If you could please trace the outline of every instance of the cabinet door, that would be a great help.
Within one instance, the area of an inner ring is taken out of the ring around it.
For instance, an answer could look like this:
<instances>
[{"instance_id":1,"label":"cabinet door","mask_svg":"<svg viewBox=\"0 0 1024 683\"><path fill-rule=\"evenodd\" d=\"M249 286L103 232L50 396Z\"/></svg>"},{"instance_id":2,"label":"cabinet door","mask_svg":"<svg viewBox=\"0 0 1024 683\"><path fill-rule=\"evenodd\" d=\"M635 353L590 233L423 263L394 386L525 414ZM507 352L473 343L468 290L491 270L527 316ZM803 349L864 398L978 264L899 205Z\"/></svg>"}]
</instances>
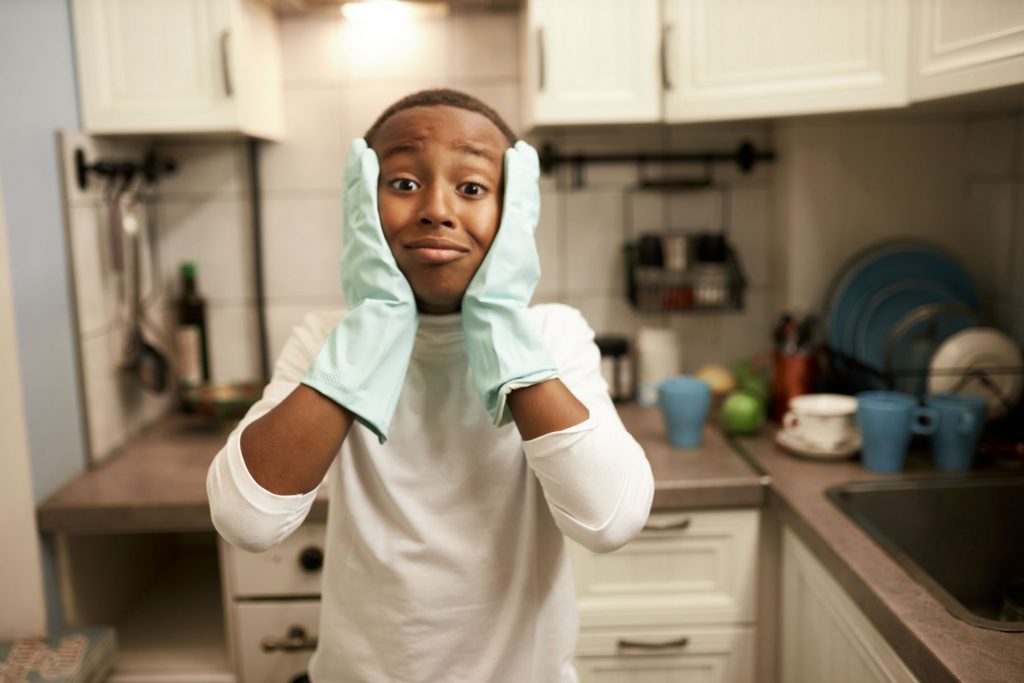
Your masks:
<instances>
[{"instance_id":1,"label":"cabinet door","mask_svg":"<svg viewBox=\"0 0 1024 683\"><path fill-rule=\"evenodd\" d=\"M236 604L234 618L236 626L234 648L236 660L236 671L239 683L289 683L305 672L318 635L320 605L319 601L269 601Z\"/></svg>"},{"instance_id":2,"label":"cabinet door","mask_svg":"<svg viewBox=\"0 0 1024 683\"><path fill-rule=\"evenodd\" d=\"M165 132L169 121L174 121L178 131L229 129L233 113L229 66L226 56L230 48L229 9L226 0L76 0L72 3L83 125L91 133Z\"/></svg>"},{"instance_id":3,"label":"cabinet door","mask_svg":"<svg viewBox=\"0 0 1024 683\"><path fill-rule=\"evenodd\" d=\"M665 104L666 121L676 122L763 117L901 106L907 103L907 70L908 0L773 0L769 3L752 0L664 0L667 61Z\"/></svg>"},{"instance_id":4,"label":"cabinet door","mask_svg":"<svg viewBox=\"0 0 1024 683\"><path fill-rule=\"evenodd\" d=\"M725 510L653 514L639 537L615 553L596 554L570 541L566 546L573 568L581 625L584 629L660 625L753 623L756 619L756 588L759 515L758 510Z\"/></svg>"},{"instance_id":5,"label":"cabinet door","mask_svg":"<svg viewBox=\"0 0 1024 683\"><path fill-rule=\"evenodd\" d=\"M1024 83L1024 3L1010 0L918 0L913 3L912 24L912 42L910 94L913 100L923 100Z\"/></svg>"},{"instance_id":6,"label":"cabinet door","mask_svg":"<svg viewBox=\"0 0 1024 683\"><path fill-rule=\"evenodd\" d=\"M659 46L659 0L529 0L525 6L523 53L524 121L526 125L652 122L660 119Z\"/></svg>"},{"instance_id":7,"label":"cabinet door","mask_svg":"<svg viewBox=\"0 0 1024 683\"><path fill-rule=\"evenodd\" d=\"M840 683L916 683L916 679L846 593L790 529L784 529L782 543L782 590L781 679L787 683L817 683L821 681Z\"/></svg>"}]
</instances>

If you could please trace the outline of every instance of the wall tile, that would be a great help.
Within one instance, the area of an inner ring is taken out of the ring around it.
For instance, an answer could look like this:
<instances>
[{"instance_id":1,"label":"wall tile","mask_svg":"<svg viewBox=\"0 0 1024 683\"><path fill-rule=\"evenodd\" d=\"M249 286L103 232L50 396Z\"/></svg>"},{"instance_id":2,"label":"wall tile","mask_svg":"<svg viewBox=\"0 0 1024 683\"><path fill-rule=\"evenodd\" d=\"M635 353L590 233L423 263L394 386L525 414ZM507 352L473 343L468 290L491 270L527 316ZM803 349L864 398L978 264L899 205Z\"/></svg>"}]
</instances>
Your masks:
<instances>
[{"instance_id":1,"label":"wall tile","mask_svg":"<svg viewBox=\"0 0 1024 683\"><path fill-rule=\"evenodd\" d=\"M320 82L338 82L344 73L343 56L343 39L342 28L343 20L339 13L330 15L295 15L282 18L280 22L280 32L282 47L282 70L285 84Z\"/></svg>"},{"instance_id":2,"label":"wall tile","mask_svg":"<svg viewBox=\"0 0 1024 683\"><path fill-rule=\"evenodd\" d=\"M207 307L206 315L209 340L210 368L212 380L216 383L228 383L256 379L260 375L257 321L254 304L247 302L234 304L214 303Z\"/></svg>"},{"instance_id":3,"label":"wall tile","mask_svg":"<svg viewBox=\"0 0 1024 683\"><path fill-rule=\"evenodd\" d=\"M665 231L671 227L671 222L668 212L668 195L661 192L638 191L629 193L624 196L624 211L625 233L627 239L634 239L645 233L652 232L657 233Z\"/></svg>"},{"instance_id":4,"label":"wall tile","mask_svg":"<svg viewBox=\"0 0 1024 683\"><path fill-rule=\"evenodd\" d=\"M199 290L207 300L238 300L251 297L253 293L252 249L247 205L241 201L210 200L199 202L165 201L158 206L158 217L162 271L162 280L168 290L176 294L180 288L179 264L185 260L197 263Z\"/></svg>"},{"instance_id":5,"label":"wall tile","mask_svg":"<svg viewBox=\"0 0 1024 683\"><path fill-rule=\"evenodd\" d=\"M536 237L541 270L541 277L535 295L545 297L557 296L563 290L561 263L562 258L561 239L565 229L560 220L562 197L557 193L541 192L541 209Z\"/></svg>"},{"instance_id":6,"label":"wall tile","mask_svg":"<svg viewBox=\"0 0 1024 683\"><path fill-rule=\"evenodd\" d=\"M734 190L731 194L729 235L744 267L749 285L757 287L764 286L770 283L770 252L773 241L770 217L771 194L767 188L743 188Z\"/></svg>"},{"instance_id":7,"label":"wall tile","mask_svg":"<svg viewBox=\"0 0 1024 683\"><path fill-rule=\"evenodd\" d=\"M661 320L660 316L641 315L635 312L623 295L601 295L597 296L579 295L569 295L564 302L579 310L597 335L617 334L632 340L638 327L643 324L659 324Z\"/></svg>"},{"instance_id":8,"label":"wall tile","mask_svg":"<svg viewBox=\"0 0 1024 683\"><path fill-rule=\"evenodd\" d=\"M748 288L746 295L745 308L741 311L720 314L719 339L720 360L729 365L740 359L748 359L757 354L763 354L771 350L770 328L772 317L769 301L769 293L766 289Z\"/></svg>"},{"instance_id":9,"label":"wall tile","mask_svg":"<svg viewBox=\"0 0 1024 683\"><path fill-rule=\"evenodd\" d=\"M344 137L343 95L340 90L317 88L293 88L284 90L284 108L288 135L283 142L264 145L260 164L264 191L270 193L281 191L310 190L341 190L343 185L344 157L352 137Z\"/></svg>"},{"instance_id":10,"label":"wall tile","mask_svg":"<svg viewBox=\"0 0 1024 683\"><path fill-rule=\"evenodd\" d=\"M112 324L116 311L117 292L116 283L110 264L110 251L109 228L106 209L98 205L71 207L68 216L68 227L75 288L79 334L93 334Z\"/></svg>"},{"instance_id":11,"label":"wall tile","mask_svg":"<svg viewBox=\"0 0 1024 683\"><path fill-rule=\"evenodd\" d=\"M264 267L266 294L267 298L329 296L341 301L340 266L343 226L341 196L324 198L302 197L291 198L281 197L264 200Z\"/></svg>"},{"instance_id":12,"label":"wall tile","mask_svg":"<svg viewBox=\"0 0 1024 683\"><path fill-rule=\"evenodd\" d=\"M472 12L455 14L452 19L452 42L454 47L451 68L453 76L457 79L470 79L517 78L519 67L519 14L514 12L492 13Z\"/></svg>"},{"instance_id":13,"label":"wall tile","mask_svg":"<svg viewBox=\"0 0 1024 683\"><path fill-rule=\"evenodd\" d=\"M716 190L677 192L666 195L669 205L670 225L673 230L681 230L693 232L721 232L723 228L723 222L726 218L723 201L729 201L729 195Z\"/></svg>"},{"instance_id":14,"label":"wall tile","mask_svg":"<svg viewBox=\"0 0 1024 683\"><path fill-rule=\"evenodd\" d=\"M1013 230L1013 208L1015 184L1009 181L975 181L968 184L968 221L957 247L957 253L962 258L982 292L992 294L1010 291L1010 263L1012 256L1010 249Z\"/></svg>"},{"instance_id":15,"label":"wall tile","mask_svg":"<svg viewBox=\"0 0 1024 683\"><path fill-rule=\"evenodd\" d=\"M583 295L612 294L622 291L623 274L622 251L624 236L622 213L621 194L616 192L599 192L582 191L566 193L566 239L564 243L566 251L566 293L570 295Z\"/></svg>"},{"instance_id":16,"label":"wall tile","mask_svg":"<svg viewBox=\"0 0 1024 683\"><path fill-rule=\"evenodd\" d=\"M448 19L431 19L412 22L398 21L383 23L342 20L340 25L339 48L340 77L345 80L423 79L429 81L446 78L450 71L448 47L451 43L451 27Z\"/></svg>"},{"instance_id":17,"label":"wall tile","mask_svg":"<svg viewBox=\"0 0 1024 683\"><path fill-rule=\"evenodd\" d=\"M701 366L711 363L719 363L728 361L722 346L722 315L717 313L695 313L679 315L671 319L671 325L676 332L679 341L684 373L695 373Z\"/></svg>"},{"instance_id":18,"label":"wall tile","mask_svg":"<svg viewBox=\"0 0 1024 683\"><path fill-rule=\"evenodd\" d=\"M247 195L247 180L248 172L247 151L242 143L232 142L163 144L156 148L158 156L175 160L178 170L160 178L156 189L160 197L189 193L233 198L243 194Z\"/></svg>"},{"instance_id":19,"label":"wall tile","mask_svg":"<svg viewBox=\"0 0 1024 683\"><path fill-rule=\"evenodd\" d=\"M1018 121L1014 115L984 115L970 118L967 127L967 145L968 153L966 170L968 174L997 175L1005 175L1013 172L1015 161L1015 147Z\"/></svg>"}]
</instances>

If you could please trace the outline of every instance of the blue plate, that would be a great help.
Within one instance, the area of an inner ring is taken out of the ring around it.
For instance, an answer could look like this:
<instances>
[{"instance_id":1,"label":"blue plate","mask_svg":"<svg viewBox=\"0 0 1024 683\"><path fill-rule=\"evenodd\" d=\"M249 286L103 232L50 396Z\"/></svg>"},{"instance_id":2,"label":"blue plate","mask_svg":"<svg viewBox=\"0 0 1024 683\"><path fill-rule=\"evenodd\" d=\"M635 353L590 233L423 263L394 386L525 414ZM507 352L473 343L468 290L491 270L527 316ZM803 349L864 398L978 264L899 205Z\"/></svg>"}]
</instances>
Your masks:
<instances>
[{"instance_id":1,"label":"blue plate","mask_svg":"<svg viewBox=\"0 0 1024 683\"><path fill-rule=\"evenodd\" d=\"M853 327L854 338L852 344L857 359L874 368L882 370L885 366L885 348L891 330L905 315L921 306L942 303L961 303L954 293L942 285L925 280L899 282L883 289L870 297Z\"/></svg>"},{"instance_id":2,"label":"blue plate","mask_svg":"<svg viewBox=\"0 0 1024 683\"><path fill-rule=\"evenodd\" d=\"M855 357L855 326L863 308L877 292L901 281L928 281L947 288L961 302L971 308L980 309L981 302L976 287L968 274L955 260L940 249L929 244L916 241L897 241L874 247L858 256L844 271L830 298L826 321L828 342L830 346L848 356Z\"/></svg>"}]
</instances>

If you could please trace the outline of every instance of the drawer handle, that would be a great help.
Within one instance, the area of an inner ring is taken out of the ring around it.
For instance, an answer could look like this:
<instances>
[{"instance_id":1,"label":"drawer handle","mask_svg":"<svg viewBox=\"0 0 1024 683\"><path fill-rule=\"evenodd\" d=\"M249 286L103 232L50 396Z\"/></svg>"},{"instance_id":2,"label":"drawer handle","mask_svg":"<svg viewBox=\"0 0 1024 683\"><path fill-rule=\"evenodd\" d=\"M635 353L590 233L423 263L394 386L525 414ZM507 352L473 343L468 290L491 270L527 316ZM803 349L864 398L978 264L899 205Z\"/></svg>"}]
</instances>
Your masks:
<instances>
[{"instance_id":1,"label":"drawer handle","mask_svg":"<svg viewBox=\"0 0 1024 683\"><path fill-rule=\"evenodd\" d=\"M643 528L644 531L659 531L685 529L689 527L691 523L691 518L684 518L682 519L662 522L652 521L648 521Z\"/></svg>"},{"instance_id":2,"label":"drawer handle","mask_svg":"<svg viewBox=\"0 0 1024 683\"><path fill-rule=\"evenodd\" d=\"M644 642L621 639L617 641L618 650L635 649L647 651L654 650L661 650L677 648L681 648L687 646L689 641L688 637L682 637L676 640L661 642Z\"/></svg>"},{"instance_id":3,"label":"drawer handle","mask_svg":"<svg viewBox=\"0 0 1024 683\"><path fill-rule=\"evenodd\" d=\"M300 626L292 625L288 630L286 638L265 637L260 640L260 646L262 651L268 653L277 651L286 652L297 652L307 650L314 650L317 645L317 637L313 637L307 636L305 629Z\"/></svg>"}]
</instances>

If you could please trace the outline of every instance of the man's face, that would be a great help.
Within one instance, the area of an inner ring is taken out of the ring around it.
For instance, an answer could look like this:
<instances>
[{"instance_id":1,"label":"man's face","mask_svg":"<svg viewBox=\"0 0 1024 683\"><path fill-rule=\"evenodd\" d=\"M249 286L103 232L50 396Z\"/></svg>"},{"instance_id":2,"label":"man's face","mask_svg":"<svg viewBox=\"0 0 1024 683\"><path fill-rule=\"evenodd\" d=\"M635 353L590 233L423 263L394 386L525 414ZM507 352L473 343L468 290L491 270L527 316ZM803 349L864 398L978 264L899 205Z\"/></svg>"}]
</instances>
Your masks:
<instances>
[{"instance_id":1,"label":"man's face","mask_svg":"<svg viewBox=\"0 0 1024 683\"><path fill-rule=\"evenodd\" d=\"M414 290L420 312L434 314L451 313L460 310L462 296L496 235L501 208L503 153L510 144L497 127L483 115L452 106L415 107L394 114L381 127L371 141L380 161L378 205L383 231L399 267Z\"/></svg>"}]
</instances>

